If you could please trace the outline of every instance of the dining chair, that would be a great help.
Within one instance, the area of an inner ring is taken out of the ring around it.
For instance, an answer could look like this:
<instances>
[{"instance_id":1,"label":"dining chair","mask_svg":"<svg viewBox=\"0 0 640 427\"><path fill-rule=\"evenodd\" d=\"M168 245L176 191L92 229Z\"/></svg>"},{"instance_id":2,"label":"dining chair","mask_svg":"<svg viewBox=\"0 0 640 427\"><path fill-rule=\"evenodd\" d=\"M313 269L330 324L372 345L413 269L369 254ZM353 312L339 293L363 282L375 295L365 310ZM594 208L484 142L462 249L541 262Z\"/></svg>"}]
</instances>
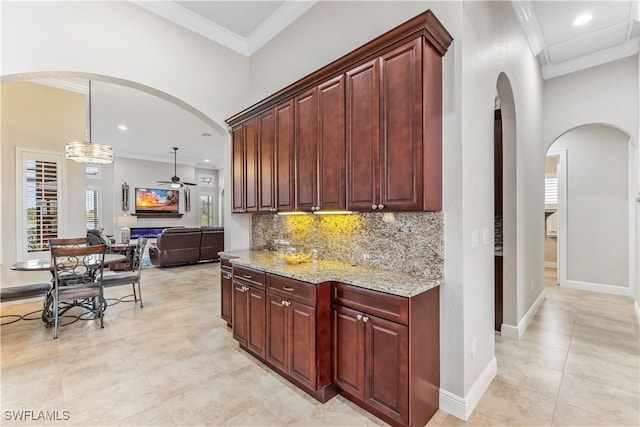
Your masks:
<instances>
[{"instance_id":1,"label":"dining chair","mask_svg":"<svg viewBox=\"0 0 640 427\"><path fill-rule=\"evenodd\" d=\"M58 338L59 317L70 308L76 306L82 306L100 317L100 326L104 329L103 316L104 302L102 282L103 278L104 256L107 249L106 245L78 246L81 239L86 242L86 238L80 239L50 239L50 249L52 260L51 266L53 273L52 290L47 298L51 298L54 327L54 339Z\"/></svg>"},{"instance_id":2,"label":"dining chair","mask_svg":"<svg viewBox=\"0 0 640 427\"><path fill-rule=\"evenodd\" d=\"M137 302L139 297L141 309L143 306L140 283L141 279L141 274L142 258L148 239L144 237L140 237L137 242L137 245L133 254L133 258L131 263L132 267L130 271L105 276L102 283L104 288L108 288L123 285L132 284L133 290L134 302ZM136 295L136 282L138 286L138 291Z\"/></svg>"}]
</instances>

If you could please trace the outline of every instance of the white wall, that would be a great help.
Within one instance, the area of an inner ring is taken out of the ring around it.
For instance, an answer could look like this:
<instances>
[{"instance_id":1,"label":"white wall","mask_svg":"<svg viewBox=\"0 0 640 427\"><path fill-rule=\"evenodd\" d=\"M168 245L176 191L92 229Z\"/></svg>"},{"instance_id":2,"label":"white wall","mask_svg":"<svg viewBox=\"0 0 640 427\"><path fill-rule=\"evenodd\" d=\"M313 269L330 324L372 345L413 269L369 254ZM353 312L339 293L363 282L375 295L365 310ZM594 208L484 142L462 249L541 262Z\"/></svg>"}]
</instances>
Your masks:
<instances>
[{"instance_id":1,"label":"white wall","mask_svg":"<svg viewBox=\"0 0 640 427\"><path fill-rule=\"evenodd\" d=\"M572 130L564 134L553 143L550 149L555 151L567 150L567 218L568 222L567 239L567 281L572 282L564 285L583 285L604 289L608 286L620 287L629 289L629 240L630 236L629 223L629 135L609 126L595 125L585 125Z\"/></svg>"},{"instance_id":2,"label":"white wall","mask_svg":"<svg viewBox=\"0 0 640 427\"><path fill-rule=\"evenodd\" d=\"M1 51L3 80L14 74L41 72L67 72L90 73L122 79L144 85L175 97L200 111L224 127L224 119L246 105L246 96L248 92L248 58L181 27L175 25L129 2L96 2L70 1L66 2L2 2L2 40Z\"/></svg>"},{"instance_id":3,"label":"white wall","mask_svg":"<svg viewBox=\"0 0 640 427\"><path fill-rule=\"evenodd\" d=\"M16 149L21 148L58 153L64 160L65 143L71 140L82 140L85 134L86 112L86 99L83 95L32 83L18 83L2 84L2 134L0 150L2 154L2 163L0 169L2 177L2 206L0 212L0 224L2 224L2 253L0 277L0 285L4 286L48 280L47 274L18 272L14 272L8 269L15 261L21 261L22 255L17 253L17 242L16 191L19 185L16 181ZM61 189L66 200L60 211L60 237L71 237L85 234L85 165L66 160L64 166L65 173Z\"/></svg>"},{"instance_id":4,"label":"white wall","mask_svg":"<svg viewBox=\"0 0 640 427\"><path fill-rule=\"evenodd\" d=\"M504 200L508 203L515 198L515 218L509 219L505 210L504 222L515 221L516 232L517 270L515 300L505 300L504 304L509 307L516 306L516 317L510 319L505 309L505 322L517 327L544 289L543 272L543 216L538 214L543 206L543 175L544 151L542 145L542 81L540 67L530 50L509 2L463 2L463 9L462 109L463 243L464 272L465 392L470 404L488 383L487 371L494 364L493 301L494 274L493 269L493 245L481 245L474 249L471 244L472 233L477 230L481 237L485 228L493 228L493 109L498 76L502 71L508 77L513 93L515 112L515 187L510 192L505 188ZM473 340L477 340L477 354L472 357ZM509 255L505 241L505 258Z\"/></svg>"},{"instance_id":5,"label":"white wall","mask_svg":"<svg viewBox=\"0 0 640 427\"><path fill-rule=\"evenodd\" d=\"M621 129L631 136L634 142L638 141L639 113L638 106L639 68L637 55L595 67L547 80L544 87L544 137L547 148L557 138L565 132L580 125L594 123L608 124Z\"/></svg>"},{"instance_id":6,"label":"white wall","mask_svg":"<svg viewBox=\"0 0 640 427\"><path fill-rule=\"evenodd\" d=\"M639 56L635 55L616 61L573 73L546 81L544 91L544 142L548 148L560 135L580 125L593 123L610 125L619 129L631 136L631 144L637 148L640 135L640 111L639 107L640 91L640 82L639 75L640 63ZM636 241L636 255L631 261L631 270L636 270L636 312L640 322L640 262L637 255L640 248L640 213L637 212L639 206L636 202L635 208L637 217L635 229L631 231ZM633 192L640 193L640 179L636 177ZM639 165L640 163L640 150L636 150Z\"/></svg>"}]
</instances>

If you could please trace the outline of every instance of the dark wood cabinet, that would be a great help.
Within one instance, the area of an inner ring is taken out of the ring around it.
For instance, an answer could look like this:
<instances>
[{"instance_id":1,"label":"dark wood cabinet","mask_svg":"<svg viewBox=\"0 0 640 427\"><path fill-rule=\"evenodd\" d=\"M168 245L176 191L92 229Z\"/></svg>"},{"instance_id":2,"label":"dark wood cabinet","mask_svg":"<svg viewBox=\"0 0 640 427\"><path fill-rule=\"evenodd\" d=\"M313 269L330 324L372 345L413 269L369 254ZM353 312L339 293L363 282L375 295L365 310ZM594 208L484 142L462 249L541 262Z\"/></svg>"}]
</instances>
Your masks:
<instances>
[{"instance_id":1,"label":"dark wood cabinet","mask_svg":"<svg viewBox=\"0 0 640 427\"><path fill-rule=\"evenodd\" d=\"M347 136L347 180L348 184L347 209L362 211L390 210L399 211L414 211L423 209L423 148L422 127L423 120L422 59L422 40L415 39L347 72L346 130Z\"/></svg>"},{"instance_id":2,"label":"dark wood cabinet","mask_svg":"<svg viewBox=\"0 0 640 427\"><path fill-rule=\"evenodd\" d=\"M232 130L233 157L232 162L232 182L233 180L232 210L234 213L257 212L258 194L258 120L255 118Z\"/></svg>"},{"instance_id":3,"label":"dark wood cabinet","mask_svg":"<svg viewBox=\"0 0 640 427\"><path fill-rule=\"evenodd\" d=\"M422 150L422 113L423 109L422 72L422 39L416 39L380 56L380 74L381 129L380 136L380 196L378 209L408 210L422 210L422 192L423 180L422 167L424 160ZM429 99L424 102L434 102L434 100ZM442 102L439 98L435 102Z\"/></svg>"},{"instance_id":4,"label":"dark wood cabinet","mask_svg":"<svg viewBox=\"0 0 640 427\"><path fill-rule=\"evenodd\" d=\"M347 204L347 209L362 211L372 210L373 206L377 207L380 191L380 169L379 155L380 145L379 141L380 131L380 90L379 86L380 70L380 60L377 58L346 72L346 110Z\"/></svg>"},{"instance_id":5,"label":"dark wood cabinet","mask_svg":"<svg viewBox=\"0 0 640 427\"><path fill-rule=\"evenodd\" d=\"M318 150L318 178L318 190L316 210L322 209L337 210L344 209L346 205L345 185L345 97L344 76L341 75L318 86L318 117L319 125Z\"/></svg>"},{"instance_id":6,"label":"dark wood cabinet","mask_svg":"<svg viewBox=\"0 0 640 427\"><path fill-rule=\"evenodd\" d=\"M243 124L232 129L232 186L233 190L232 197L232 211L235 213L243 212L245 208L245 197L244 197L246 189L245 174L245 159L244 128Z\"/></svg>"},{"instance_id":7,"label":"dark wood cabinet","mask_svg":"<svg viewBox=\"0 0 640 427\"><path fill-rule=\"evenodd\" d=\"M503 256L494 256L494 271L495 275L494 282L494 330L500 332L503 321L503 279L504 275L503 273L504 269Z\"/></svg>"},{"instance_id":8,"label":"dark wood cabinet","mask_svg":"<svg viewBox=\"0 0 640 427\"><path fill-rule=\"evenodd\" d=\"M265 309L264 272L244 267L234 266L232 272L232 322L233 336L243 347L259 357L265 357Z\"/></svg>"},{"instance_id":9,"label":"dark wood cabinet","mask_svg":"<svg viewBox=\"0 0 640 427\"><path fill-rule=\"evenodd\" d=\"M266 360L281 371L290 375L311 389L315 389L317 384L315 351L316 343L316 312L315 307L284 299L277 295L267 294L267 341Z\"/></svg>"},{"instance_id":10,"label":"dark wood cabinet","mask_svg":"<svg viewBox=\"0 0 640 427\"><path fill-rule=\"evenodd\" d=\"M405 425L425 425L438 408L439 394L439 297L438 287L409 298L392 295L335 282L332 287L332 378L341 393L389 423Z\"/></svg>"},{"instance_id":11,"label":"dark wood cabinet","mask_svg":"<svg viewBox=\"0 0 640 427\"><path fill-rule=\"evenodd\" d=\"M294 383L321 402L325 402L336 394L335 387L331 384L330 297L331 283L311 284L267 273L265 280L266 302L265 308L266 312L265 346L264 361Z\"/></svg>"},{"instance_id":12,"label":"dark wood cabinet","mask_svg":"<svg viewBox=\"0 0 640 427\"><path fill-rule=\"evenodd\" d=\"M247 296L247 334L246 345L249 350L255 354L264 357L266 348L265 344L265 294L264 290L256 289L252 287L248 287Z\"/></svg>"},{"instance_id":13,"label":"dark wood cabinet","mask_svg":"<svg viewBox=\"0 0 640 427\"><path fill-rule=\"evenodd\" d=\"M276 117L276 164L282 160L284 164L276 166L278 187L276 202L278 209L294 209L304 211L316 211L323 208L365 211L436 211L442 209L442 58L453 39L431 11L427 11L228 119L227 123L234 128L275 107L277 117L280 113L289 114L282 127ZM296 154L291 158L286 152L291 128L287 122L293 109L293 130ZM290 196L287 178L293 170L288 161L293 161L295 169L295 202ZM233 173L234 192L239 190ZM281 131L284 142L280 148Z\"/></svg>"},{"instance_id":14,"label":"dark wood cabinet","mask_svg":"<svg viewBox=\"0 0 640 427\"><path fill-rule=\"evenodd\" d=\"M233 290L231 269L221 266L221 318L226 321L228 326L231 326L232 318L232 296Z\"/></svg>"},{"instance_id":15,"label":"dark wood cabinet","mask_svg":"<svg viewBox=\"0 0 640 427\"><path fill-rule=\"evenodd\" d=\"M315 87L295 98L295 118L294 122L295 132L295 150L296 172L295 186L296 192L296 210L303 211L313 211L317 205L318 185L317 179L318 121L318 91Z\"/></svg>"},{"instance_id":16,"label":"dark wood cabinet","mask_svg":"<svg viewBox=\"0 0 640 427\"><path fill-rule=\"evenodd\" d=\"M240 282L234 281L232 283L232 320L233 338L237 340L242 345L246 346L248 334L248 287Z\"/></svg>"},{"instance_id":17,"label":"dark wood cabinet","mask_svg":"<svg viewBox=\"0 0 640 427\"><path fill-rule=\"evenodd\" d=\"M316 211L322 209L344 209L346 204L345 193L345 153L344 116L345 107L344 96L344 76L338 76L298 96L295 101L295 155L297 169L296 176L296 211Z\"/></svg>"},{"instance_id":18,"label":"dark wood cabinet","mask_svg":"<svg viewBox=\"0 0 640 427\"><path fill-rule=\"evenodd\" d=\"M258 203L257 210L260 212L276 212L276 159L275 144L276 128L275 111L271 110L260 115L258 119L259 123L258 152Z\"/></svg>"},{"instance_id":19,"label":"dark wood cabinet","mask_svg":"<svg viewBox=\"0 0 640 427\"><path fill-rule=\"evenodd\" d=\"M294 183L295 175L295 157L294 134L294 112L293 101L290 100L275 107L274 111L275 119L275 153L276 175L275 180L276 206L277 210L291 210L295 209Z\"/></svg>"},{"instance_id":20,"label":"dark wood cabinet","mask_svg":"<svg viewBox=\"0 0 640 427\"><path fill-rule=\"evenodd\" d=\"M337 305L333 306L333 380L338 387L371 408L384 414L398 423L406 425L408 421L408 326L393 322L368 314Z\"/></svg>"},{"instance_id":21,"label":"dark wood cabinet","mask_svg":"<svg viewBox=\"0 0 640 427\"><path fill-rule=\"evenodd\" d=\"M361 313L339 305L334 305L332 311L332 330L333 367L332 371L333 381L339 388L364 401L365 395L364 391L365 385L364 329L361 319ZM360 313L360 319L356 318Z\"/></svg>"}]
</instances>

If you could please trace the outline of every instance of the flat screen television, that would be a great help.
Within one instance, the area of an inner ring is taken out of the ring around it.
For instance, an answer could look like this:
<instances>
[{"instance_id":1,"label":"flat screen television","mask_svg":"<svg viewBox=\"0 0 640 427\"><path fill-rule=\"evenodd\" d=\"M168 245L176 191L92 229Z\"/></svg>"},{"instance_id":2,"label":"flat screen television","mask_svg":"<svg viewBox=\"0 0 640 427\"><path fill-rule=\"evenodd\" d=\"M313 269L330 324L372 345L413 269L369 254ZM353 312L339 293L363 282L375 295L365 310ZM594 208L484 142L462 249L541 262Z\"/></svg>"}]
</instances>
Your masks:
<instances>
[{"instance_id":1,"label":"flat screen television","mask_svg":"<svg viewBox=\"0 0 640 427\"><path fill-rule=\"evenodd\" d=\"M179 194L178 190L168 189L135 188L135 209L136 213L179 213Z\"/></svg>"}]
</instances>

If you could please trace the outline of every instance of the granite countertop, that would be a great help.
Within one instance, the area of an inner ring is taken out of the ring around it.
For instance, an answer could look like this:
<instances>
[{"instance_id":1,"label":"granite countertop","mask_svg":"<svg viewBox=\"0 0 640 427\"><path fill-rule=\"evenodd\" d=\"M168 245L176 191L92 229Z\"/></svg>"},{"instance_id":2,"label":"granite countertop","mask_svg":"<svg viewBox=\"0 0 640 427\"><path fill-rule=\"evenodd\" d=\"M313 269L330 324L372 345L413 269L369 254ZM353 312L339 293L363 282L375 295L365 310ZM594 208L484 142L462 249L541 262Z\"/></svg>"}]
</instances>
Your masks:
<instances>
[{"instance_id":1,"label":"granite countertop","mask_svg":"<svg viewBox=\"0 0 640 427\"><path fill-rule=\"evenodd\" d=\"M370 268L334 261L316 260L295 265L290 265L278 257L275 252L246 250L247 251L225 251L219 253L221 257L230 259L231 264L248 267L314 284L330 281L334 281L405 297L411 297L443 284L443 279L404 273L397 271Z\"/></svg>"}]
</instances>

